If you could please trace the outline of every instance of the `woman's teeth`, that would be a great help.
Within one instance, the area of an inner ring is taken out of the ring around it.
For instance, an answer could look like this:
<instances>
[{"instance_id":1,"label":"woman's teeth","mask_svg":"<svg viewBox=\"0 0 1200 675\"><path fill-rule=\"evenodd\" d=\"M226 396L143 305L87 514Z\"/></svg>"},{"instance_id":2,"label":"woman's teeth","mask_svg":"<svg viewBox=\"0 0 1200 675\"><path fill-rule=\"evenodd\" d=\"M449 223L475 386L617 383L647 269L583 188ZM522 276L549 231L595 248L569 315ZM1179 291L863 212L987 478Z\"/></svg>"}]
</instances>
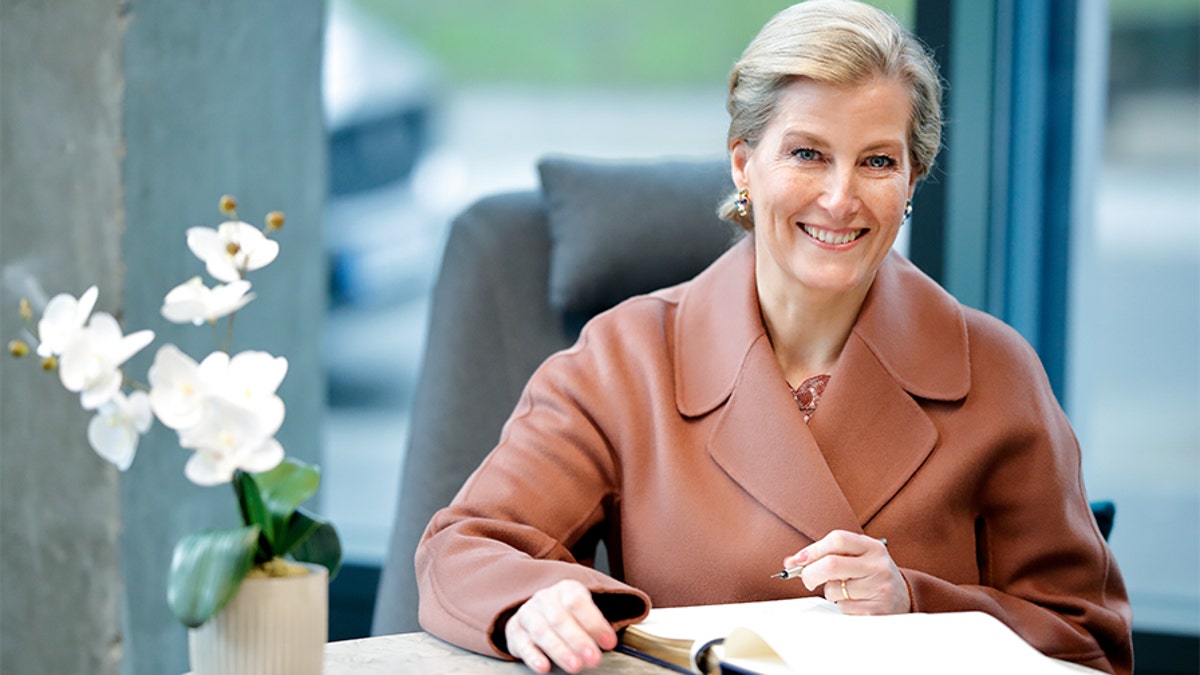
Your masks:
<instances>
[{"instance_id":1,"label":"woman's teeth","mask_svg":"<svg viewBox=\"0 0 1200 675\"><path fill-rule=\"evenodd\" d=\"M823 243L831 245L841 245L849 243L860 237L865 231L865 229L848 230L837 232L814 228L806 225L801 225L802 230L811 237Z\"/></svg>"}]
</instances>

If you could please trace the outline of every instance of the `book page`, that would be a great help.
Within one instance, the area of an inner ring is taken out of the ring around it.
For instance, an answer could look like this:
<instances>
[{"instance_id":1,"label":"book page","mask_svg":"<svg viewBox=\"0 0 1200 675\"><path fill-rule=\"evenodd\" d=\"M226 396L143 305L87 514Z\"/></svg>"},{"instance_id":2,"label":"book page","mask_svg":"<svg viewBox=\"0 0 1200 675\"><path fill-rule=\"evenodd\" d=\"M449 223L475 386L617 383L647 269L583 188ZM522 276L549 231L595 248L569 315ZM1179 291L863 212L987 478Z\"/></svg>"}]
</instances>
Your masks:
<instances>
[{"instance_id":1,"label":"book page","mask_svg":"<svg viewBox=\"0 0 1200 675\"><path fill-rule=\"evenodd\" d=\"M758 625L766 623L787 624L800 614L807 613L841 615L836 605L818 597L756 602L667 608L653 608L645 620L627 628L625 642L654 657L700 672L697 651L713 640L723 638L738 625ZM649 636L649 642L638 636Z\"/></svg>"},{"instance_id":2,"label":"book page","mask_svg":"<svg viewBox=\"0 0 1200 675\"><path fill-rule=\"evenodd\" d=\"M899 668L907 672L914 667L929 675L957 675L967 672L984 675L1091 673L1095 671L1049 658L1039 652L995 618L980 612L922 613L864 617L822 614L800 614L785 622L753 622L729 632L723 646L723 662L747 671L769 675L822 672L894 672Z\"/></svg>"},{"instance_id":3,"label":"book page","mask_svg":"<svg viewBox=\"0 0 1200 675\"><path fill-rule=\"evenodd\" d=\"M811 613L841 615L836 605L820 597L809 597L757 602L665 608L652 608L645 620L636 625L640 631L666 639L684 639L705 642L712 638L723 637L734 628L742 624L754 625L774 621L784 621L798 613Z\"/></svg>"}]
</instances>

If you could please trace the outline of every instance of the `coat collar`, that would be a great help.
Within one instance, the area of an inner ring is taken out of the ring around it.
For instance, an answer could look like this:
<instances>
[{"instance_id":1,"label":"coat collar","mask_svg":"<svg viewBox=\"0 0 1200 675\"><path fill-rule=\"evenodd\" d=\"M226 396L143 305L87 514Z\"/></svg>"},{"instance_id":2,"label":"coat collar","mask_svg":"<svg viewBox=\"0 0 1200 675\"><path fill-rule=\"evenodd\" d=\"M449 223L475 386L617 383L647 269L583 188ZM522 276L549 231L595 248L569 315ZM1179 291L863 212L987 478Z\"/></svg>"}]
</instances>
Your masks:
<instances>
[{"instance_id":1,"label":"coat collar","mask_svg":"<svg viewBox=\"0 0 1200 675\"><path fill-rule=\"evenodd\" d=\"M966 397L970 380L969 354L965 318L958 302L905 258L891 252L880 267L851 334L870 351L897 384L916 397L950 402ZM686 416L700 416L714 409L728 398L754 342L765 335L754 280L754 245L751 237L745 237L688 285L675 320L676 353L675 373L678 410Z\"/></svg>"},{"instance_id":2,"label":"coat collar","mask_svg":"<svg viewBox=\"0 0 1200 675\"><path fill-rule=\"evenodd\" d=\"M754 281L754 245L747 236L687 286L675 320L675 371L677 406L684 416L701 416L723 407L708 443L709 454L745 490L794 527L815 540L832 529L860 529L907 481L936 445L936 430L914 397L947 401L965 397L970 377L965 317L955 300L898 254L890 254L879 269L816 414L807 425L796 409L762 324Z\"/></svg>"}]
</instances>

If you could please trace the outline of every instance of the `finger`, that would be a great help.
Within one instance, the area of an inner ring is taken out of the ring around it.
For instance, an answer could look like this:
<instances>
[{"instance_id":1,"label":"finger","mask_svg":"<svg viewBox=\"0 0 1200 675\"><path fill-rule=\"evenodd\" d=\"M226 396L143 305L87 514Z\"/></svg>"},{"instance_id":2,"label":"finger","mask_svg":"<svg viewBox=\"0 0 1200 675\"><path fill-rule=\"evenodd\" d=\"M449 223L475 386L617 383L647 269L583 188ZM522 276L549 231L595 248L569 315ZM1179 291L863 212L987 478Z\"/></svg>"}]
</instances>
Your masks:
<instances>
[{"instance_id":1,"label":"finger","mask_svg":"<svg viewBox=\"0 0 1200 675\"><path fill-rule=\"evenodd\" d=\"M864 597L859 590L856 590L856 580L832 579L824 583L823 594L826 599L839 605L844 613L855 613L847 610L851 608L860 608L865 604L869 604L869 599Z\"/></svg>"},{"instance_id":2,"label":"finger","mask_svg":"<svg viewBox=\"0 0 1200 675\"><path fill-rule=\"evenodd\" d=\"M600 664L602 644L609 649L615 647L617 641L615 632L595 604L590 591L578 581L565 580L535 594L523 608L522 623L533 637L535 643L556 663L572 673L584 666L591 667Z\"/></svg>"},{"instance_id":3,"label":"finger","mask_svg":"<svg viewBox=\"0 0 1200 675\"><path fill-rule=\"evenodd\" d=\"M594 654L584 653L585 661L591 666L598 665L601 656L596 647L607 650L615 648L617 641L616 633L612 626L596 604L590 591L581 584L574 584L563 589L563 604L576 623L589 638L586 645Z\"/></svg>"},{"instance_id":4,"label":"finger","mask_svg":"<svg viewBox=\"0 0 1200 675\"><path fill-rule=\"evenodd\" d=\"M876 539L872 537L843 530L833 530L823 538L785 558L783 562L784 568L811 563L822 557L835 554L842 555L863 555L877 550L886 552L886 539Z\"/></svg>"},{"instance_id":5,"label":"finger","mask_svg":"<svg viewBox=\"0 0 1200 675\"><path fill-rule=\"evenodd\" d=\"M807 560L802 577L806 586L812 591L830 580L859 579L888 570L892 565L885 543L872 537L836 529L825 537L802 550L795 557Z\"/></svg>"},{"instance_id":6,"label":"finger","mask_svg":"<svg viewBox=\"0 0 1200 675\"><path fill-rule=\"evenodd\" d=\"M835 555L854 556L867 554L878 547L883 548L882 542L866 535L854 533L843 530L833 530L824 537L805 548L800 553L805 554L809 561L813 562L828 555Z\"/></svg>"},{"instance_id":7,"label":"finger","mask_svg":"<svg viewBox=\"0 0 1200 675\"><path fill-rule=\"evenodd\" d=\"M535 672L544 674L549 672L551 665L549 660L545 655L534 643L528 632L521 626L519 621L514 617L507 622L505 629L505 634L508 652L514 657L525 663L529 668Z\"/></svg>"},{"instance_id":8,"label":"finger","mask_svg":"<svg viewBox=\"0 0 1200 675\"><path fill-rule=\"evenodd\" d=\"M575 673L582 668L582 660L563 637L560 633L561 628L559 615L552 613L548 615L534 605L536 595L514 617L527 632L536 648L566 672Z\"/></svg>"}]
</instances>

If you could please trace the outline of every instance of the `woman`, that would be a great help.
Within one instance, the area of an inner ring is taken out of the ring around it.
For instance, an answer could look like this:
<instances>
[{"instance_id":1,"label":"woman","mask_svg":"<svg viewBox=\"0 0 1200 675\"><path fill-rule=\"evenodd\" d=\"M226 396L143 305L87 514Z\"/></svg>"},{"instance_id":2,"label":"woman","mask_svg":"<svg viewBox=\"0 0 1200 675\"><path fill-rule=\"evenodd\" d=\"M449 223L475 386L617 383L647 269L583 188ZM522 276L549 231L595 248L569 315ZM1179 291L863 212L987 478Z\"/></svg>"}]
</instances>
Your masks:
<instances>
[{"instance_id":1,"label":"woman","mask_svg":"<svg viewBox=\"0 0 1200 675\"><path fill-rule=\"evenodd\" d=\"M821 594L852 614L978 610L993 614L1047 655L1122 674L1131 670L1130 612L1120 573L1094 523L1082 485L1078 445L1032 350L1014 331L984 314L963 307L890 248L908 212L916 182L929 172L940 141L940 82L930 57L890 16L858 2L813 0L785 9L764 27L732 71L729 97L731 170L737 190L722 211L752 233L691 282L632 300L592 320L574 347L547 360L530 381L497 446L449 507L433 517L416 555L421 623L431 633L479 652L520 659L538 673L556 664L571 673L596 664L617 642L615 630L643 618L649 607L734 602ZM599 539L608 547L611 577L590 566ZM803 566L800 583L770 578L781 567Z\"/></svg>"}]
</instances>

